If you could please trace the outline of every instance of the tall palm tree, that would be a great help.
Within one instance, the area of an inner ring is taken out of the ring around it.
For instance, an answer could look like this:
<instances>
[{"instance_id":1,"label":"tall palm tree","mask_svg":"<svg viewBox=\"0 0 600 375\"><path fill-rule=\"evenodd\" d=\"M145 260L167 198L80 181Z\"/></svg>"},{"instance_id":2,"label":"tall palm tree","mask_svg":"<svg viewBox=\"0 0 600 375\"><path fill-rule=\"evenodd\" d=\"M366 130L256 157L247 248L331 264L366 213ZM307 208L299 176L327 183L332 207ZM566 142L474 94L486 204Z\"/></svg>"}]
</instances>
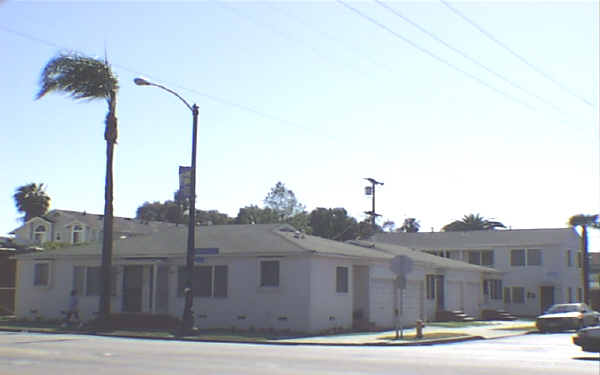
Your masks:
<instances>
[{"instance_id":1,"label":"tall palm tree","mask_svg":"<svg viewBox=\"0 0 600 375\"><path fill-rule=\"evenodd\" d=\"M83 99L93 100L98 99L104 99L108 106L108 112L105 119L106 162L105 193L102 254L102 291L100 297L99 307L100 319L106 321L110 312L111 284L110 272L111 268L113 223L113 173L112 169L114 146L117 140L117 124L116 109L118 85L118 81L106 59L103 61L74 53L59 54L48 62L41 74L40 81L40 92L36 95L38 99L51 92L62 92L76 100Z\"/></svg>"},{"instance_id":2,"label":"tall palm tree","mask_svg":"<svg viewBox=\"0 0 600 375\"><path fill-rule=\"evenodd\" d=\"M13 196L18 212L24 213L22 220L26 222L35 217L44 215L48 210L51 198L46 194L44 184L42 183L38 184L34 183L29 183L31 184L24 185L17 188L15 193Z\"/></svg>"},{"instance_id":3,"label":"tall palm tree","mask_svg":"<svg viewBox=\"0 0 600 375\"><path fill-rule=\"evenodd\" d=\"M589 264L588 241L587 228L590 226L597 227L599 215L589 215L580 214L572 216L567 223L571 227L581 227L582 232L581 236L580 249L582 253L582 269L583 295L584 302L589 304Z\"/></svg>"},{"instance_id":4,"label":"tall palm tree","mask_svg":"<svg viewBox=\"0 0 600 375\"><path fill-rule=\"evenodd\" d=\"M399 228L399 231L403 232L414 233L418 232L420 229L420 225L419 221L415 218L406 218L404 221L403 225Z\"/></svg>"},{"instance_id":5,"label":"tall palm tree","mask_svg":"<svg viewBox=\"0 0 600 375\"><path fill-rule=\"evenodd\" d=\"M470 214L464 216L463 219L454 221L448 224L441 229L444 231L463 231L486 230L492 230L496 228L506 228L501 222L488 220L478 214Z\"/></svg>"}]
</instances>

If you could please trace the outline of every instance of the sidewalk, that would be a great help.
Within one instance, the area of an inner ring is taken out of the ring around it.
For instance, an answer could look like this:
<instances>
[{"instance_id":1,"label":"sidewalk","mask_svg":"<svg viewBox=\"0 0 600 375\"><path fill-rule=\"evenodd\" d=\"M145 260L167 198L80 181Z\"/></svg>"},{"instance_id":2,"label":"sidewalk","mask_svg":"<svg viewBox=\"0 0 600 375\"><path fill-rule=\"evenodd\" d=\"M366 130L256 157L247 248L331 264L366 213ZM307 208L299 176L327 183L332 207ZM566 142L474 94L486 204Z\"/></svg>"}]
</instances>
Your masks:
<instances>
[{"instance_id":1,"label":"sidewalk","mask_svg":"<svg viewBox=\"0 0 600 375\"><path fill-rule=\"evenodd\" d=\"M245 343L279 345L317 345L340 346L405 346L430 345L457 342L480 339L490 339L522 335L536 330L533 322L525 320L515 321L495 321L466 323L430 323L423 329L423 339L415 339L415 328L403 329L403 338L395 339L395 331L388 331L338 334L333 335L292 338L271 338L238 334L207 332L201 332L196 336L176 337L167 332L159 331L127 331L123 330L107 332L94 332L52 328L0 325L0 331L23 332L57 334L76 334L147 339L210 342Z\"/></svg>"},{"instance_id":2,"label":"sidewalk","mask_svg":"<svg viewBox=\"0 0 600 375\"><path fill-rule=\"evenodd\" d=\"M522 335L536 330L534 322L526 320L518 320L514 321L500 321L474 322L478 325L452 326L452 323L431 323L423 329L423 339L415 339L415 328L403 329L403 338L396 339L395 331L357 333L277 340L277 343L289 343L313 345L379 345L390 346L401 345L405 346L416 345L429 345L465 341L479 339L490 339Z\"/></svg>"}]
</instances>

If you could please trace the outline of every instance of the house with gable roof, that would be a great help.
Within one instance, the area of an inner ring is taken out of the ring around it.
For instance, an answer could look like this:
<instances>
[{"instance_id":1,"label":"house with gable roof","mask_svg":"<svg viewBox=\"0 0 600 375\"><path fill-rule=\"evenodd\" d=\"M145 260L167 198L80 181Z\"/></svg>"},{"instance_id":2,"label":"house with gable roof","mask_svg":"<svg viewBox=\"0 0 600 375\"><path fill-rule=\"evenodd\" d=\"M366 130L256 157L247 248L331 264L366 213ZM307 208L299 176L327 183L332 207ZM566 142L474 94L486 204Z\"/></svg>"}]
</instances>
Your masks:
<instances>
[{"instance_id":1,"label":"house with gable roof","mask_svg":"<svg viewBox=\"0 0 600 375\"><path fill-rule=\"evenodd\" d=\"M51 210L45 215L33 218L11 232L17 245L34 246L49 242L56 242L68 244L81 244L91 242L100 242L102 238L103 215L93 214L84 212L65 210ZM114 238L125 236L133 236L154 233L177 225L176 224L156 221L144 221L137 219L121 217L113 217L113 232Z\"/></svg>"},{"instance_id":2,"label":"house with gable roof","mask_svg":"<svg viewBox=\"0 0 600 375\"><path fill-rule=\"evenodd\" d=\"M193 282L194 310L197 327L205 328L267 329L316 333L334 330L358 328L393 328L395 308L399 310L401 322L409 326L419 319L433 319L440 302L448 309L462 308L473 314L486 307L482 289L485 280L501 277L497 270L418 252L400 246L375 244L364 242L343 243L300 233L289 225L267 224L263 225L237 225L201 226L196 228L196 250ZM147 234L115 239L113 253L113 288L112 311L127 313L166 314L180 318L184 306L183 289L185 280L186 228L179 226ZM16 314L18 318L31 318L31 310L44 319L57 319L66 307L70 290L79 290L82 319L92 319L97 308L100 289L100 242L91 242L82 245L43 252L16 255L17 271ZM390 260L399 255L410 257L414 263L414 269L406 275L408 285L398 301L393 298L398 291L390 267ZM430 282L439 283L438 300L429 294ZM427 275L438 275L433 280Z\"/></svg>"}]
</instances>

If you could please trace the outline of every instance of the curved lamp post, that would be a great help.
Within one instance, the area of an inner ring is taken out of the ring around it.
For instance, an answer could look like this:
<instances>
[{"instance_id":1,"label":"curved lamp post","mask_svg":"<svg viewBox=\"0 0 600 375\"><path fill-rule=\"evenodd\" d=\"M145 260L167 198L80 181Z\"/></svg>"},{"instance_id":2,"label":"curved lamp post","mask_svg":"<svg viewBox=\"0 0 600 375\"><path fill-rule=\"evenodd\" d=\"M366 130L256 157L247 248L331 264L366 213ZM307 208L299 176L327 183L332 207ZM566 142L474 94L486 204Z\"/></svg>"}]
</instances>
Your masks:
<instances>
[{"instance_id":1,"label":"curved lamp post","mask_svg":"<svg viewBox=\"0 0 600 375\"><path fill-rule=\"evenodd\" d=\"M193 117L193 128L192 143L191 166L190 206L187 243L186 262L186 271L187 277L184 291L185 303L182 320L182 333L190 332L194 325L194 320L192 308L193 306L193 298L192 285L194 266L195 230L195 205L196 165L197 122L198 116L198 106L195 104L191 105L176 92L159 84L153 83L141 78L135 78L134 83L139 86L154 86L162 89L172 94L182 101L192 113Z\"/></svg>"}]
</instances>

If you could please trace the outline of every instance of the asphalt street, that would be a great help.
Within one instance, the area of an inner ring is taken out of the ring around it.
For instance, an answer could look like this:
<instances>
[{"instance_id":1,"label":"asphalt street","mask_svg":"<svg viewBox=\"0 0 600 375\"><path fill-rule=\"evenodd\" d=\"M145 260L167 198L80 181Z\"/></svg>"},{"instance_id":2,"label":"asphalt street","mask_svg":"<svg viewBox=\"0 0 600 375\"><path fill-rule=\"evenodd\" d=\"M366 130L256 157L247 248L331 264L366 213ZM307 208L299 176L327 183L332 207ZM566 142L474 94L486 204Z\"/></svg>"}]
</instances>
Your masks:
<instances>
[{"instance_id":1,"label":"asphalt street","mask_svg":"<svg viewBox=\"0 0 600 375\"><path fill-rule=\"evenodd\" d=\"M334 347L322 346L207 343L114 338L78 335L54 335L15 333L0 333L0 375L20 374L50 375L77 374L251 374L391 374L545 374L575 375L582 374L600 375L600 362L597 354L583 352L571 342L572 333L550 334L535 334L499 339L416 347Z\"/></svg>"}]
</instances>

